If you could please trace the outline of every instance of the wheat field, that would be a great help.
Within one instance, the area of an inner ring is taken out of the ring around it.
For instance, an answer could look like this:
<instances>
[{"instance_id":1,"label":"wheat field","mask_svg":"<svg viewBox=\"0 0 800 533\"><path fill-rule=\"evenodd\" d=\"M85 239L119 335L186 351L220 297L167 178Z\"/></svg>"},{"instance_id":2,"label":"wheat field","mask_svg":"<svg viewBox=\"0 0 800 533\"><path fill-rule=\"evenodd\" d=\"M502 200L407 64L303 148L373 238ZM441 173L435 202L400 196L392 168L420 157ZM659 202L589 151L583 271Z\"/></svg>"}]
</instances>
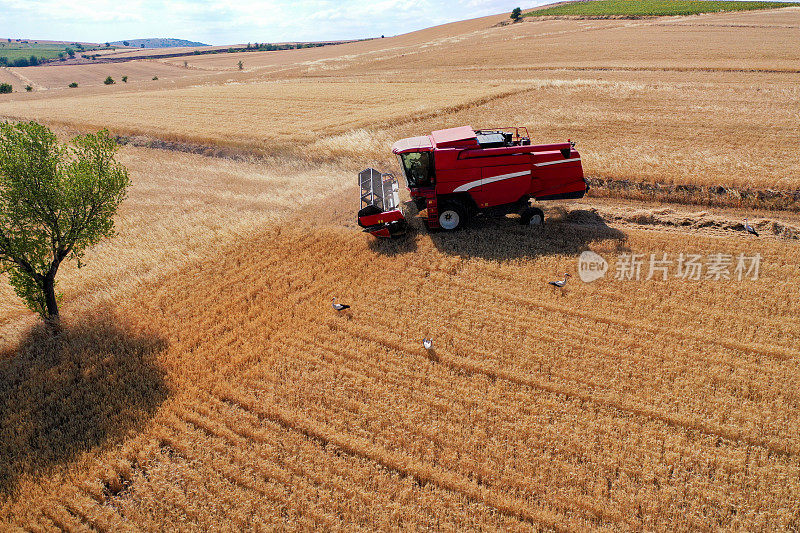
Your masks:
<instances>
[{"instance_id":1,"label":"wheat field","mask_svg":"<svg viewBox=\"0 0 800 533\"><path fill-rule=\"evenodd\" d=\"M399 138L453 125L527 125L537 141L577 139L587 175L646 183L798 190L796 39L800 9L631 21L542 20L496 27L507 15L456 23L397 37L311 49L242 53L245 71L229 72L223 56L194 56L168 89L135 83L0 96L0 116L44 121L64 136L105 126L133 140L119 151L133 184L116 220L120 235L92 249L80 270L69 264L60 274L65 332L53 338L0 279L0 522L4 529L37 531L376 530L797 530L800 526L800 323L800 212L762 205L715 207L616 197L614 190L598 190L582 200L542 203L548 221L543 228L521 227L514 218L478 219L460 233L428 233L412 211L410 235L399 241L377 241L357 228L355 172L369 165L396 171L388 147ZM615 268L631 257L731 256L730 279L682 279L643 271L640 281L617 279ZM605 278L586 284L578 278L578 256L588 249L607 259L610 269ZM759 275L736 277L735 257L761 257ZM563 291L547 284L566 271L573 276ZM353 307L340 315L329 306L333 296ZM182 57L152 62L179 72ZM746 216L762 235L757 238L741 231ZM506 54L522 45L530 54Z\"/></svg>"}]
</instances>

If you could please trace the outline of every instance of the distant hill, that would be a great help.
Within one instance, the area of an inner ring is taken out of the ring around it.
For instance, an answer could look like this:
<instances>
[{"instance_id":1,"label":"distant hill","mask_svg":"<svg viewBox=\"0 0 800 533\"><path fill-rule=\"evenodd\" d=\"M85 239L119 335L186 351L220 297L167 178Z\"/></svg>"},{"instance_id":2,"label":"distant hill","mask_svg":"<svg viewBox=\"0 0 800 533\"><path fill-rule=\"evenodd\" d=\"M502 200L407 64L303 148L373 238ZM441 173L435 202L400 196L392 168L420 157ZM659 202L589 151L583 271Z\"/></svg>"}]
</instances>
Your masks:
<instances>
[{"instance_id":1,"label":"distant hill","mask_svg":"<svg viewBox=\"0 0 800 533\"><path fill-rule=\"evenodd\" d=\"M115 41L110 43L111 45L122 46L128 46L140 48L158 48L181 47L187 47L210 46L204 43L191 41L182 39L166 38L148 38L146 39L130 39L122 41Z\"/></svg>"}]
</instances>

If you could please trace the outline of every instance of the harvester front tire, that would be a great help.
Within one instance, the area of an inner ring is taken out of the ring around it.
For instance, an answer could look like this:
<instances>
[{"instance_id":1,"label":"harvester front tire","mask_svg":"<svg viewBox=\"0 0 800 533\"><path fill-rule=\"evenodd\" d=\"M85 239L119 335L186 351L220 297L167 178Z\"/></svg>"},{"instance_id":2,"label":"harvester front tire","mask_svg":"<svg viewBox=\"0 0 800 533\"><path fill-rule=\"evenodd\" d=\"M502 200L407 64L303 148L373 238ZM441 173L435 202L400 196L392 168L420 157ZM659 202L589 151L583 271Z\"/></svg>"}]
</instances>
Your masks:
<instances>
[{"instance_id":1,"label":"harvester front tire","mask_svg":"<svg viewBox=\"0 0 800 533\"><path fill-rule=\"evenodd\" d=\"M454 231L463 227L466 221L466 210L460 204L451 201L440 204L439 209L439 224L442 229L446 231Z\"/></svg>"},{"instance_id":2,"label":"harvester front tire","mask_svg":"<svg viewBox=\"0 0 800 533\"><path fill-rule=\"evenodd\" d=\"M544 222L544 214L542 210L538 208L534 207L528 207L521 213L520 222L522 225L535 226L541 226Z\"/></svg>"}]
</instances>

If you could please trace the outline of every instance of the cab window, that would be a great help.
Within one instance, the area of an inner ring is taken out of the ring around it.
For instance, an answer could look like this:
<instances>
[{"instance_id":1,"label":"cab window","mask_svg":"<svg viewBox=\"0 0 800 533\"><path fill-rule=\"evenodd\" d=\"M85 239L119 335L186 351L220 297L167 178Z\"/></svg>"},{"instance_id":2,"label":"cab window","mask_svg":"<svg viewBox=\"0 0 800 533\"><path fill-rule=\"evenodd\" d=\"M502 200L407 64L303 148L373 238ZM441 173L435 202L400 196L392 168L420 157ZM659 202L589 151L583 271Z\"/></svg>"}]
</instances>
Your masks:
<instances>
[{"instance_id":1,"label":"cab window","mask_svg":"<svg viewBox=\"0 0 800 533\"><path fill-rule=\"evenodd\" d=\"M412 152L400 155L401 159L402 165L409 187L421 187L431 185L434 175L434 164L432 152Z\"/></svg>"}]
</instances>

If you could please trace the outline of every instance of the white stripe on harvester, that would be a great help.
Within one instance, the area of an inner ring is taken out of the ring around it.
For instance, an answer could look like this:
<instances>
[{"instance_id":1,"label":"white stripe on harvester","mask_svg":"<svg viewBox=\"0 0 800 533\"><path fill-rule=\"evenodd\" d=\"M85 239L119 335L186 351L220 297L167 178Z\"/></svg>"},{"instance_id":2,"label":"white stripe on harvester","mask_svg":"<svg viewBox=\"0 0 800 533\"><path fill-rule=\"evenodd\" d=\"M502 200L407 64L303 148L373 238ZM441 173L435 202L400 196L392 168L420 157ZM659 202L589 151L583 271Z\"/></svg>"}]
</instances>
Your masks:
<instances>
[{"instance_id":1,"label":"white stripe on harvester","mask_svg":"<svg viewBox=\"0 0 800 533\"><path fill-rule=\"evenodd\" d=\"M469 182L456 188L453 192L463 192L478 186L504 180L531 174L530 170L524 171L500 175Z\"/></svg>"},{"instance_id":2,"label":"white stripe on harvester","mask_svg":"<svg viewBox=\"0 0 800 533\"><path fill-rule=\"evenodd\" d=\"M577 158L565 159L546 162L541 163L537 163L533 166L541 167L539 166L544 166L556 164L570 162L579 161L582 159L579 157Z\"/></svg>"}]
</instances>

